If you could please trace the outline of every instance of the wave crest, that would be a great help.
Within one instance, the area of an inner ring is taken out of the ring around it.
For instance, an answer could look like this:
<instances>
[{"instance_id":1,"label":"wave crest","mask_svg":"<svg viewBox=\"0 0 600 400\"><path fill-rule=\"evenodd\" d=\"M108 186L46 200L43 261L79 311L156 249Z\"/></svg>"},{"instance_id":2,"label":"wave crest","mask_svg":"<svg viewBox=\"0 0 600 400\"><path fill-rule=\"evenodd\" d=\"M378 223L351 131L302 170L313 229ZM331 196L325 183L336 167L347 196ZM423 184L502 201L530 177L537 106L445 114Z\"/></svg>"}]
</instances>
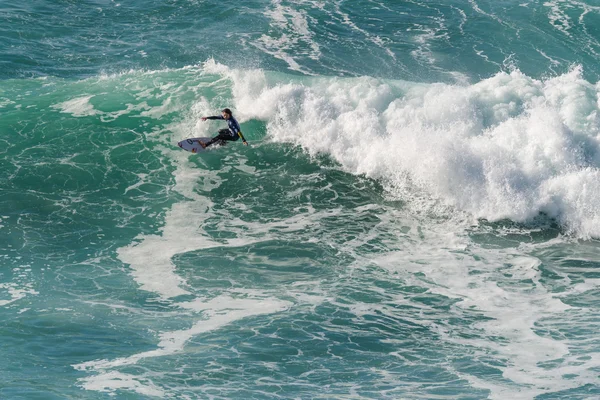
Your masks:
<instances>
[{"instance_id":1,"label":"wave crest","mask_svg":"<svg viewBox=\"0 0 600 400\"><path fill-rule=\"evenodd\" d=\"M563 75L543 80L532 79L517 70L510 73L502 72L472 85L422 84L366 78L305 78L283 77L258 70L248 71L232 70L214 63L207 63L204 70L225 75L232 80L235 105L241 118L265 120L272 140L299 144L311 154L325 153L334 158L347 171L385 181L391 187L405 187L408 181L437 200L481 219L496 220L508 218L517 222L526 222L544 212L559 221L568 231L580 237L600 237L600 124L598 98L599 85L586 81L579 66Z\"/></svg>"}]
</instances>

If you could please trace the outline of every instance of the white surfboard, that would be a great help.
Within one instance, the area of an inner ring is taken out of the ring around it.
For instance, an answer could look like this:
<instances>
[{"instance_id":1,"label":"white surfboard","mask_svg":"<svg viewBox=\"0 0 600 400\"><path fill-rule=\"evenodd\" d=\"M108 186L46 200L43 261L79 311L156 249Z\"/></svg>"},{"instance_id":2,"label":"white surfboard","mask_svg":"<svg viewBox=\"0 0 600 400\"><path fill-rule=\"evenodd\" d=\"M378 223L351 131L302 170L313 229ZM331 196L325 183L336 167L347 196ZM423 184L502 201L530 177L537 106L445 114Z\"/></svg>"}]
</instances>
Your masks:
<instances>
[{"instance_id":1,"label":"white surfboard","mask_svg":"<svg viewBox=\"0 0 600 400\"><path fill-rule=\"evenodd\" d=\"M179 142L178 141L178 146L183 149L190 152L195 153L206 151L200 144L199 141L205 142L206 143L212 139L209 137L200 137L196 138L191 138L185 139Z\"/></svg>"}]
</instances>

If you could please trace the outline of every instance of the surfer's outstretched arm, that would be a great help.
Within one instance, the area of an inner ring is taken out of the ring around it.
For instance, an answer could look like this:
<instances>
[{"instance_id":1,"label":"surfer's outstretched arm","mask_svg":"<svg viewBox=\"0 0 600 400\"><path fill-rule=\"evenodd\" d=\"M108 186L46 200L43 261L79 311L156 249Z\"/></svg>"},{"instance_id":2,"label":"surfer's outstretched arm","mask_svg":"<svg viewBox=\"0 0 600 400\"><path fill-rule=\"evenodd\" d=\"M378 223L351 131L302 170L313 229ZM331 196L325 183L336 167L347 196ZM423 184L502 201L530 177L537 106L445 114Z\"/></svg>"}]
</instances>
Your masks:
<instances>
[{"instance_id":1,"label":"surfer's outstretched arm","mask_svg":"<svg viewBox=\"0 0 600 400\"><path fill-rule=\"evenodd\" d=\"M246 145L247 147L248 144L246 140L241 131L239 131L237 132L239 136L242 140L244 145Z\"/></svg>"},{"instance_id":2,"label":"surfer's outstretched arm","mask_svg":"<svg viewBox=\"0 0 600 400\"><path fill-rule=\"evenodd\" d=\"M201 119L202 121L209 120L222 120L226 119L222 116L211 116L207 117L202 117Z\"/></svg>"}]
</instances>

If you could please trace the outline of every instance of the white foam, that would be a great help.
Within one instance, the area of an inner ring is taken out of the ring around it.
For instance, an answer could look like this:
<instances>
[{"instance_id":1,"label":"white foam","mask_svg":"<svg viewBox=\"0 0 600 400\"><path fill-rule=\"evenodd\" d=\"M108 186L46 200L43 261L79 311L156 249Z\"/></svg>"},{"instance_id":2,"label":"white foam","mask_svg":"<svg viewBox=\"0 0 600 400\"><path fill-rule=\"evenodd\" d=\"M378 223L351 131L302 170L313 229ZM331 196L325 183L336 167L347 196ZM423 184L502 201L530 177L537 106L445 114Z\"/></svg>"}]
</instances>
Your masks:
<instances>
[{"instance_id":1,"label":"white foam","mask_svg":"<svg viewBox=\"0 0 600 400\"><path fill-rule=\"evenodd\" d=\"M171 260L174 255L213 246L215 244L199 231L199 227L205 219L209 217L208 211L212 204L207 198L195 195L195 201L191 202L177 203L167 212L161 234L155 235L143 235L139 237L131 244L117 250L119 259L130 265L133 278L140 284L142 289L157 293L163 298L167 298L190 293L182 287L186 285L185 280L175 273L175 266ZM187 181L188 185L195 181L201 173L190 169L185 173L179 173L176 177L181 181ZM193 191L184 185L182 192L193 195Z\"/></svg>"},{"instance_id":2,"label":"white foam","mask_svg":"<svg viewBox=\"0 0 600 400\"><path fill-rule=\"evenodd\" d=\"M447 205L467 212L476 217L494 220L508 218L521 222L530 220L541 212L546 212L579 237L600 236L600 203L597 199L600 162L600 110L598 104L598 86L584 80L580 68L548 80L532 79L519 72L501 73L472 85L419 84L363 78L316 78L295 82L275 82L261 71L238 71L206 63L205 70L223 74L232 80L234 97L238 115L246 119L255 118L267 121L269 135L274 140L299 144L311 154L325 153L337 160L345 170L382 180L400 193L423 192Z\"/></svg>"},{"instance_id":3,"label":"white foam","mask_svg":"<svg viewBox=\"0 0 600 400\"><path fill-rule=\"evenodd\" d=\"M29 265L22 265L12 269L13 275L13 282L8 282L0 283L0 297L4 298L9 297L9 299L0 299L0 307L9 305L18 301L30 295L35 295L40 294L34 288L34 286L30 276L32 270ZM21 257L15 257L18 261Z\"/></svg>"},{"instance_id":4,"label":"white foam","mask_svg":"<svg viewBox=\"0 0 600 400\"><path fill-rule=\"evenodd\" d=\"M316 41L313 40L314 33L309 29L309 18L305 10L298 10L289 5L284 6L280 0L272 0L272 8L266 11L265 15L271 18L271 27L280 33L277 37L273 37L268 34L263 34L258 41L253 43L254 46L269 54L286 62L291 70L302 72L306 74L311 74L311 72L300 66L296 59L300 55L305 55L314 60L318 60L321 55L320 48ZM307 44L310 49L306 54L297 52L301 43Z\"/></svg>"},{"instance_id":5,"label":"white foam","mask_svg":"<svg viewBox=\"0 0 600 400\"><path fill-rule=\"evenodd\" d=\"M494 14L488 13L481 9L475 0L468 0L468 1L471 5L474 11L480 14L490 18L496 21L501 24L505 24L505 22Z\"/></svg>"},{"instance_id":6,"label":"white foam","mask_svg":"<svg viewBox=\"0 0 600 400\"><path fill-rule=\"evenodd\" d=\"M8 283L0 283L0 289L5 290L10 299L6 300L0 300L0 306L5 306L15 302L24 298L28 295L36 295L40 293L33 289L32 284L28 283L23 284L14 282Z\"/></svg>"},{"instance_id":7,"label":"white foam","mask_svg":"<svg viewBox=\"0 0 600 400\"><path fill-rule=\"evenodd\" d=\"M0 108L4 108L12 104L16 104L15 102L7 98L1 97L0 98Z\"/></svg>"},{"instance_id":8,"label":"white foam","mask_svg":"<svg viewBox=\"0 0 600 400\"><path fill-rule=\"evenodd\" d=\"M170 112L179 111L177 106L172 103L171 97L168 97L160 106L152 107L153 108L147 107L149 108L141 113L140 112L140 116L150 117L155 119L159 119Z\"/></svg>"},{"instance_id":9,"label":"white foam","mask_svg":"<svg viewBox=\"0 0 600 400\"><path fill-rule=\"evenodd\" d=\"M139 181L129 186L125 189L124 194L127 194L130 190L134 190L147 183L147 180L148 174L142 173L136 174L138 176L139 180Z\"/></svg>"},{"instance_id":10,"label":"white foam","mask_svg":"<svg viewBox=\"0 0 600 400\"><path fill-rule=\"evenodd\" d=\"M565 4L565 2L560 0L554 1L545 2L544 6L551 8L550 9L548 16L549 21L552 26L560 31L567 36L571 36L570 30L572 27L571 23L571 19L560 7L561 3Z\"/></svg>"},{"instance_id":11,"label":"white foam","mask_svg":"<svg viewBox=\"0 0 600 400\"><path fill-rule=\"evenodd\" d=\"M119 358L112 360L102 360L83 363L73 366L78 370L104 370L134 364L143 359L171 355L182 350L191 337L218 329L236 320L247 317L273 313L282 311L289 307L291 303L275 299L263 298L248 299L248 298L238 299L223 295L207 301L200 298L190 302L177 303L181 307L191 310L204 312L207 318L200 320L188 329L161 333L157 349L139 353L129 357Z\"/></svg>"},{"instance_id":12,"label":"white foam","mask_svg":"<svg viewBox=\"0 0 600 400\"><path fill-rule=\"evenodd\" d=\"M419 34L416 34L413 38L417 45L417 49L410 52L417 62L429 64L431 66L435 68L436 58L434 51L432 49L433 42L441 40L448 42L449 40L449 35L443 18L439 17L429 17L427 24L416 24L411 28L411 32L423 32ZM457 74L457 72L449 72L449 74Z\"/></svg>"},{"instance_id":13,"label":"white foam","mask_svg":"<svg viewBox=\"0 0 600 400\"><path fill-rule=\"evenodd\" d=\"M495 250L478 247L466 237L452 233L453 226L444 225L424 232L426 239L416 238L412 247L372 258L373 262L404 280L407 285L427 288L427 293L440 295L458 301L451 307L450 314L460 318L464 315L483 315L485 320L468 325L448 324L442 320L424 318L418 324L427 326L438 333L441 339L465 349L472 358L485 360L491 357L500 361L493 366L501 371L503 379L481 379L475 374L454 369L452 363L444 364L444 368L478 388L489 390L491 399L529 399L547 393L554 393L595 383L596 379L593 369L599 365L600 357L593 356L588 360L579 360L578 343L559 336L546 334L556 328L552 321L546 330L547 321L562 320L568 321L578 310L561 302L562 293L554 294L547 290L541 280L540 260L522 253L516 249ZM598 286L596 281L583 284L575 292L590 290ZM386 315L395 311L378 305L367 305ZM366 311L356 306L352 310L359 315ZM394 304L406 304L408 299L396 299ZM407 303L412 307L425 307L419 303Z\"/></svg>"},{"instance_id":14,"label":"white foam","mask_svg":"<svg viewBox=\"0 0 600 400\"><path fill-rule=\"evenodd\" d=\"M194 324L191 328L161 333L159 342L156 349L113 360L99 360L73 365L76 370L95 373L93 375L79 380L84 389L111 392L117 389L130 389L142 394L157 396L162 396L165 392L150 381L141 383L145 378L126 374L114 370L122 367L136 364L143 359L168 356L183 351L186 344L192 337L218 329L237 320L251 316L255 316L280 312L290 307L291 303L286 301L265 297L262 293L247 291L245 298L235 298L228 295L221 295L210 300L198 299L190 302L178 303L180 307L198 312L202 312L205 317Z\"/></svg>"},{"instance_id":15,"label":"white foam","mask_svg":"<svg viewBox=\"0 0 600 400\"><path fill-rule=\"evenodd\" d=\"M87 390L92 390L102 392L111 393L117 390L132 390L145 396L165 397L165 391L158 387L151 382L141 382L143 379L139 377L115 371L101 372L97 375L80 379L81 386Z\"/></svg>"},{"instance_id":16,"label":"white foam","mask_svg":"<svg viewBox=\"0 0 600 400\"><path fill-rule=\"evenodd\" d=\"M99 114L100 112L94 108L89 100L96 96L92 95L78 97L64 102L62 102L52 106L52 108L58 109L63 113L67 113L77 117L91 116Z\"/></svg>"},{"instance_id":17,"label":"white foam","mask_svg":"<svg viewBox=\"0 0 600 400\"><path fill-rule=\"evenodd\" d=\"M110 122L115 120L121 116L130 114L132 111L149 110L153 109L144 102L141 103L136 105L132 104L127 104L125 109L112 112L104 112L98 111L95 113L101 115L101 122ZM140 115L144 116L147 111L143 111ZM160 115L157 116L153 115L149 116L156 118L160 117Z\"/></svg>"},{"instance_id":18,"label":"white foam","mask_svg":"<svg viewBox=\"0 0 600 400\"><path fill-rule=\"evenodd\" d=\"M141 113L142 116L148 116L158 118L168 111L168 101L159 107L151 108L144 102L136 105L132 104L127 104L125 109L112 112L105 112L94 108L90 101L96 95L89 95L80 97L53 105L52 108L59 110L62 113L70 114L75 117L100 116L101 122L111 122L123 115L129 114L133 111L147 110Z\"/></svg>"}]
</instances>

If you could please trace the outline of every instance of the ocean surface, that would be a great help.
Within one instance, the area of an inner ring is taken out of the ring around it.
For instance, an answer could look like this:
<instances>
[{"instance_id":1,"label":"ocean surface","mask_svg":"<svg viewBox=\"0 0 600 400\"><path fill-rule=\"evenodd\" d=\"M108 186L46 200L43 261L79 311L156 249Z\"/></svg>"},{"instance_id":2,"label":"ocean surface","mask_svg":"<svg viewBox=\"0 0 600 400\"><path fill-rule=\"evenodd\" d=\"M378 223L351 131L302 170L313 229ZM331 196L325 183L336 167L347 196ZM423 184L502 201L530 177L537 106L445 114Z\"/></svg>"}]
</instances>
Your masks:
<instances>
[{"instance_id":1,"label":"ocean surface","mask_svg":"<svg viewBox=\"0 0 600 400\"><path fill-rule=\"evenodd\" d=\"M0 399L600 399L600 1L384 0L121 0L0 0ZM250 145L235 142L197 155L180 150L176 142L189 137L213 136L225 123L200 119L231 107Z\"/></svg>"}]
</instances>

